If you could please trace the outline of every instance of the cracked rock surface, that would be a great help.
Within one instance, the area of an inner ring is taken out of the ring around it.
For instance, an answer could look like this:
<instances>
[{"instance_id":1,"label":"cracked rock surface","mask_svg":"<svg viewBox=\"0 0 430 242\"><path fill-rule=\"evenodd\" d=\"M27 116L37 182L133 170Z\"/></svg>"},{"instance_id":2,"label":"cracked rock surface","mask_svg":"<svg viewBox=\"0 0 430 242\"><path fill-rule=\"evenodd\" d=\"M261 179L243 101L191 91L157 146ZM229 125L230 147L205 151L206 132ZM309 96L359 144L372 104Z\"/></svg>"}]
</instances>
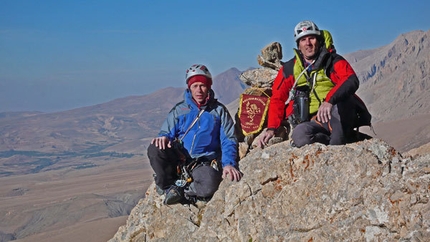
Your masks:
<instances>
[{"instance_id":1,"label":"cracked rock surface","mask_svg":"<svg viewBox=\"0 0 430 242\"><path fill-rule=\"evenodd\" d=\"M239 163L244 176L240 182L223 181L211 201L200 206L162 205L162 197L158 196L153 183L148 189L146 198L141 200L131 213L126 225L122 226L110 241L350 241L424 241L430 237L430 206L429 202L430 176L430 154L413 157L404 157L382 140L372 139L343 146L326 146L318 144L308 145L299 149L291 147L288 142L279 143L264 149L254 149Z\"/></svg>"}]
</instances>

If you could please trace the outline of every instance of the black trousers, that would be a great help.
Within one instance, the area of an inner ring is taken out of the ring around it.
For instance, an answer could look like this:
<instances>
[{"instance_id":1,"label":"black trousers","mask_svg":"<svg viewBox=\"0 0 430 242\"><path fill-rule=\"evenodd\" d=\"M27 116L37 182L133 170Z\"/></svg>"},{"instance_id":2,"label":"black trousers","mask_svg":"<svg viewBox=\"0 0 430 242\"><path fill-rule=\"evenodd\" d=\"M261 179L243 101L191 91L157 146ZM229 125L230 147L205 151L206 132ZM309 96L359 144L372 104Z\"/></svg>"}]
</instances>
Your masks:
<instances>
[{"instance_id":1,"label":"black trousers","mask_svg":"<svg viewBox=\"0 0 430 242\"><path fill-rule=\"evenodd\" d=\"M148 148L147 154L150 162L150 164L156 175L155 180L156 185L163 189L167 189L171 186L175 184L175 181L179 178L178 176L177 167L179 163L178 157L175 150L171 148L167 148L162 150L155 146L156 145L151 144Z\"/></svg>"},{"instance_id":2,"label":"black trousers","mask_svg":"<svg viewBox=\"0 0 430 242\"><path fill-rule=\"evenodd\" d=\"M162 150L152 144L148 148L148 157L150 161L150 164L156 174L155 179L156 185L163 189L167 189L171 186L174 185L176 180L180 178L177 171L177 167L180 163L178 155L174 149L168 148ZM215 192L217 190L222 179L222 168L218 165L216 170L212 165L210 161L206 161L204 158L199 160L194 169L191 171L192 181L186 188L184 191L185 195L204 198L211 197Z\"/></svg>"}]
</instances>

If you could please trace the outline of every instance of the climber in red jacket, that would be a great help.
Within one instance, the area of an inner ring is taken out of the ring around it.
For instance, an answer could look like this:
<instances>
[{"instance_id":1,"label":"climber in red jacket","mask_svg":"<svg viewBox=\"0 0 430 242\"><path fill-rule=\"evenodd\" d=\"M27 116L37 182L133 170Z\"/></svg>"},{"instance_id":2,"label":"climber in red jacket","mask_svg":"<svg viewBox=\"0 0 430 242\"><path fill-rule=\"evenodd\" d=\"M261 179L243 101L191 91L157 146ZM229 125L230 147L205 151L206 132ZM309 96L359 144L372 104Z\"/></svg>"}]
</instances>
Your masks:
<instances>
[{"instance_id":1,"label":"climber in red jacket","mask_svg":"<svg viewBox=\"0 0 430 242\"><path fill-rule=\"evenodd\" d=\"M341 56L336 53L331 35L328 31L319 29L313 21L302 21L295 26L294 35L298 50L294 48L295 56L281 67L272 87L272 96L270 102L268 114L268 126L259 138L259 147L267 146L269 140L275 135L283 120L287 119L293 127L292 139L293 145L298 147L316 142L333 145L345 144L353 135L353 129L363 125L370 125L371 116L364 104L355 94L359 86L359 81L351 65Z\"/></svg>"}]
</instances>

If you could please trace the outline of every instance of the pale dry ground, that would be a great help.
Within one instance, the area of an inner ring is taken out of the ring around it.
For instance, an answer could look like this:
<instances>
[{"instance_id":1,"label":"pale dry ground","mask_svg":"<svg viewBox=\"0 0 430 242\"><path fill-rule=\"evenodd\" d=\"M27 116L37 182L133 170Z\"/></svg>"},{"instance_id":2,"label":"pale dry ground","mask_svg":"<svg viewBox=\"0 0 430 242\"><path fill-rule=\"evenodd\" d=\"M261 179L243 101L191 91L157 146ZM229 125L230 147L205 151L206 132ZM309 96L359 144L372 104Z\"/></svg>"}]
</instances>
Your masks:
<instances>
[{"instance_id":1,"label":"pale dry ground","mask_svg":"<svg viewBox=\"0 0 430 242\"><path fill-rule=\"evenodd\" d=\"M127 216L110 218L109 214L120 208L115 204L106 204L106 201L114 201L119 197L127 199L127 196L136 196L143 197L149 184L153 181L152 172L146 157L140 156L113 162L99 167L79 170L67 169L43 172L35 174L0 178L0 231L7 233L12 233L18 229L31 227L20 235L23 239L18 241L106 241L114 235L120 225L125 224Z\"/></svg>"},{"instance_id":2,"label":"pale dry ground","mask_svg":"<svg viewBox=\"0 0 430 242\"><path fill-rule=\"evenodd\" d=\"M375 133L366 127L359 130L371 136L379 138L385 141L401 153L405 153L413 149L423 146L421 149L417 149L413 152L417 152L420 154L428 153L430 150L424 148L430 141L430 114L418 114L406 119L397 120L381 123L377 123L373 125Z\"/></svg>"},{"instance_id":3,"label":"pale dry ground","mask_svg":"<svg viewBox=\"0 0 430 242\"><path fill-rule=\"evenodd\" d=\"M112 238L120 226L125 225L128 216L121 216L121 217L101 219L96 221L86 222L80 223L56 230L37 234L13 241L20 242L48 241L75 242L79 241L98 242L105 242Z\"/></svg>"},{"instance_id":4,"label":"pale dry ground","mask_svg":"<svg viewBox=\"0 0 430 242\"><path fill-rule=\"evenodd\" d=\"M424 145L417 148L411 150L406 153L407 155L414 156L425 154L426 154L430 153L430 143L428 143Z\"/></svg>"}]
</instances>

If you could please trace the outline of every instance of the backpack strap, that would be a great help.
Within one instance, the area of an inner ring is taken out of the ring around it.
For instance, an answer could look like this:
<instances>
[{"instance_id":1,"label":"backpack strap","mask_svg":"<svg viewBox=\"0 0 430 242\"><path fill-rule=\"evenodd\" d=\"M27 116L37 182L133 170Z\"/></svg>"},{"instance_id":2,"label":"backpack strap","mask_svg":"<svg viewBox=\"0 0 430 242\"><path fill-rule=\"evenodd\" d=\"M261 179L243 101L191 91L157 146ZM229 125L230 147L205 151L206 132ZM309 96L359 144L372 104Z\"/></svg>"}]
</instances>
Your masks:
<instances>
[{"instance_id":1,"label":"backpack strap","mask_svg":"<svg viewBox=\"0 0 430 242\"><path fill-rule=\"evenodd\" d=\"M190 130L195 124L198 120L205 110L206 109L201 109L197 116L196 117L187 129L184 134L179 140L182 142L183 138L187 135Z\"/></svg>"}]
</instances>

